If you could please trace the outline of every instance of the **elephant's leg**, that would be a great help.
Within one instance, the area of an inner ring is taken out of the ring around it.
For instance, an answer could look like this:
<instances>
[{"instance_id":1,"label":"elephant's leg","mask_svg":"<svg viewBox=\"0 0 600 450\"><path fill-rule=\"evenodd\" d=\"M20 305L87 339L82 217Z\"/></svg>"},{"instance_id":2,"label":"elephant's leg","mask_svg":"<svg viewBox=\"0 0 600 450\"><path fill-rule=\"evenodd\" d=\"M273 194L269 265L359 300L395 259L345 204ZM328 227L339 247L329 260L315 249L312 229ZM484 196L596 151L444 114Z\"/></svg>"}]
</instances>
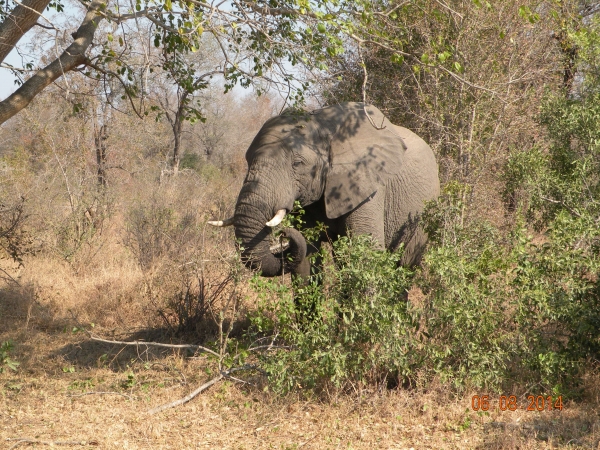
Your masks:
<instances>
[{"instance_id":1,"label":"elephant's leg","mask_svg":"<svg viewBox=\"0 0 600 450\"><path fill-rule=\"evenodd\" d=\"M381 189L348 215L345 220L345 224L348 231L353 235L367 234L372 236L377 248L383 250L385 246L384 208L385 204L385 189Z\"/></svg>"}]
</instances>

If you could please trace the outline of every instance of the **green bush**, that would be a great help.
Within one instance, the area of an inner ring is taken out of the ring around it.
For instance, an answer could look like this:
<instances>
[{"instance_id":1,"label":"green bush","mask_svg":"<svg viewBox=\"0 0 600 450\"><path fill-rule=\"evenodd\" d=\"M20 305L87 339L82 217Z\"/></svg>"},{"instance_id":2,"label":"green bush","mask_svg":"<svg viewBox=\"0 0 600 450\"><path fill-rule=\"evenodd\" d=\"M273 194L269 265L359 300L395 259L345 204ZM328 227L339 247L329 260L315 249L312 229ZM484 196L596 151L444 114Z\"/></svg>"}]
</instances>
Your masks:
<instances>
[{"instance_id":1,"label":"green bush","mask_svg":"<svg viewBox=\"0 0 600 450\"><path fill-rule=\"evenodd\" d=\"M415 347L417 341L413 335L417 326L410 304L406 302L406 290L410 286L411 272L397 264L401 255L374 250L371 239L365 235L352 238L342 238L333 244L337 267L325 263L323 272L313 276L309 283L290 287L273 280L254 278L254 286L262 296L258 310L251 319L255 331L261 335L277 336L278 348L263 355L262 365L276 391L286 392L296 388L321 388L331 384L339 388L391 381L410 376L419 363Z\"/></svg>"},{"instance_id":2,"label":"green bush","mask_svg":"<svg viewBox=\"0 0 600 450\"><path fill-rule=\"evenodd\" d=\"M196 153L185 152L182 157L180 163L180 169L190 169L199 172L201 168L202 162L201 157Z\"/></svg>"},{"instance_id":3,"label":"green bush","mask_svg":"<svg viewBox=\"0 0 600 450\"><path fill-rule=\"evenodd\" d=\"M499 245L497 232L490 225L479 224L453 230L453 236L464 242L460 247L438 243L427 255L422 270L417 275L397 264L402 254L375 250L369 237L361 236L340 239L333 245L335 264L324 264L323 271L313 276L308 284L290 287L277 280L254 279L254 286L261 296L259 308L252 318L255 332L262 336L276 336L277 348L263 356L262 365L276 391L286 392L296 388L352 387L370 385L388 385L424 383L436 376L458 387L499 387L507 378L512 361L523 354L515 313L518 309L509 296L511 272L509 261L512 255ZM408 301L407 289L416 284L424 292L423 301ZM448 202L436 206L438 213L446 207L447 218L457 211ZM471 245L463 241L468 238L472 239Z\"/></svg>"},{"instance_id":4,"label":"green bush","mask_svg":"<svg viewBox=\"0 0 600 450\"><path fill-rule=\"evenodd\" d=\"M14 347L13 343L10 341L5 341L0 344L0 373L4 372L5 368L8 368L14 371L16 371L20 363L11 359L10 354Z\"/></svg>"},{"instance_id":5,"label":"green bush","mask_svg":"<svg viewBox=\"0 0 600 450\"><path fill-rule=\"evenodd\" d=\"M599 309L596 253L577 250L575 239L581 239L581 224L571 216L557 215L543 242L534 242L522 220L507 234L485 221L463 220L463 187L452 183L425 214L432 243L421 268L415 273L397 265L401 254L375 250L370 237L360 236L340 239L332 245L336 263L325 262L321 271L304 284L287 285L278 280L253 279L261 299L258 309L251 318L254 334L263 340L270 338L273 346L261 358L261 366L266 372L275 391L285 392L300 388L313 390L421 383L437 378L459 390L478 388L498 390L516 385L534 385L539 392L565 393L577 384L579 371L586 359L598 350ZM412 287L423 294L407 300L407 290Z\"/></svg>"},{"instance_id":6,"label":"green bush","mask_svg":"<svg viewBox=\"0 0 600 450\"><path fill-rule=\"evenodd\" d=\"M590 220L572 215L566 208L561 211L545 211L541 209L544 187L557 186L537 179L528 191L526 183L516 182L518 174L548 175L549 170L535 152L516 155L508 165L507 174L513 171L509 179L523 188L514 226L506 231L480 220L463 220L460 204L461 190L454 185L447 186L439 200L428 212L428 228L433 244L424 261L422 275L415 281L426 292L429 303L422 312L429 339L426 346L428 362L434 373L458 386L470 385L480 387L498 388L515 382L538 386L539 391L551 392L576 386L579 380L577 376L585 361L597 351L600 313L596 275L598 268L597 251L587 246L599 234ZM545 233L534 236L527 226L528 221L536 227L545 226ZM540 170L532 171L532 157Z\"/></svg>"}]
</instances>

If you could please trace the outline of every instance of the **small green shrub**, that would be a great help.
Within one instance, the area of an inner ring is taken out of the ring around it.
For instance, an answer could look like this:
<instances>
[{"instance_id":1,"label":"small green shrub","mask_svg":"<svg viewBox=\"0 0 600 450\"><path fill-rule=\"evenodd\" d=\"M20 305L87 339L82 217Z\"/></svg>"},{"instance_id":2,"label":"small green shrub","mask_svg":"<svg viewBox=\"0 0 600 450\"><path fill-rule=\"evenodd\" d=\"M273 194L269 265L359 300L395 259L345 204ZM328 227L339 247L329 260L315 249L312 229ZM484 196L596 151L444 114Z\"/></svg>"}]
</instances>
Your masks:
<instances>
[{"instance_id":1,"label":"small green shrub","mask_svg":"<svg viewBox=\"0 0 600 450\"><path fill-rule=\"evenodd\" d=\"M10 356L10 352L14 349L14 344L10 341L4 341L0 346L0 373L3 373L6 368L16 371L20 363L11 359Z\"/></svg>"},{"instance_id":2,"label":"small green shrub","mask_svg":"<svg viewBox=\"0 0 600 450\"><path fill-rule=\"evenodd\" d=\"M202 162L200 156L196 153L186 152L181 159L180 164L180 169L189 169L200 172Z\"/></svg>"}]
</instances>

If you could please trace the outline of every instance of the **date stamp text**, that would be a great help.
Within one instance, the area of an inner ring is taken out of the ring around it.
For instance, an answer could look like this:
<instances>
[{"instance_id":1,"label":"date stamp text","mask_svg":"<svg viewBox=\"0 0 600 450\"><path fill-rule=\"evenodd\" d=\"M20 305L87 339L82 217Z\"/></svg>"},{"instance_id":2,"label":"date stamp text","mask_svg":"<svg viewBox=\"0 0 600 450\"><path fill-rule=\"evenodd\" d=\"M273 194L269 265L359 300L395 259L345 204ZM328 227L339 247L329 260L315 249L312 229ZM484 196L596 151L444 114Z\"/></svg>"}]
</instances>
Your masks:
<instances>
[{"instance_id":1,"label":"date stamp text","mask_svg":"<svg viewBox=\"0 0 600 450\"><path fill-rule=\"evenodd\" d=\"M496 398L486 395L479 396L475 394L471 400L471 406L473 411L484 411L493 410L497 408L502 411L514 411L518 410L533 411L550 411L557 410L562 411L563 407L562 396L555 397L538 395L540 396L528 395L526 401L521 401L514 395L507 396L503 395Z\"/></svg>"}]
</instances>

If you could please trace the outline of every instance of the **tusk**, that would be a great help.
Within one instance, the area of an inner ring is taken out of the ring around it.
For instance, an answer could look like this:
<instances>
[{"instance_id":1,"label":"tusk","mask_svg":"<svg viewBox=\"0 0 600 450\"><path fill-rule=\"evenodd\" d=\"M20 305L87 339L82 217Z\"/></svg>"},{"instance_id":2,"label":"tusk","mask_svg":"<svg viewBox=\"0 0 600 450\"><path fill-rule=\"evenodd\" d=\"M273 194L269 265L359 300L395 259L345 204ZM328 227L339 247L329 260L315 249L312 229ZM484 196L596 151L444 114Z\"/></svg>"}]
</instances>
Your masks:
<instances>
[{"instance_id":1,"label":"tusk","mask_svg":"<svg viewBox=\"0 0 600 450\"><path fill-rule=\"evenodd\" d=\"M282 221L286 214L286 209L280 209L270 221L265 224L270 227L274 227L280 224Z\"/></svg>"},{"instance_id":2,"label":"tusk","mask_svg":"<svg viewBox=\"0 0 600 450\"><path fill-rule=\"evenodd\" d=\"M233 217L232 217L222 221L221 220L215 221L208 221L207 223L210 225L218 227L225 227L233 225L234 220Z\"/></svg>"}]
</instances>

